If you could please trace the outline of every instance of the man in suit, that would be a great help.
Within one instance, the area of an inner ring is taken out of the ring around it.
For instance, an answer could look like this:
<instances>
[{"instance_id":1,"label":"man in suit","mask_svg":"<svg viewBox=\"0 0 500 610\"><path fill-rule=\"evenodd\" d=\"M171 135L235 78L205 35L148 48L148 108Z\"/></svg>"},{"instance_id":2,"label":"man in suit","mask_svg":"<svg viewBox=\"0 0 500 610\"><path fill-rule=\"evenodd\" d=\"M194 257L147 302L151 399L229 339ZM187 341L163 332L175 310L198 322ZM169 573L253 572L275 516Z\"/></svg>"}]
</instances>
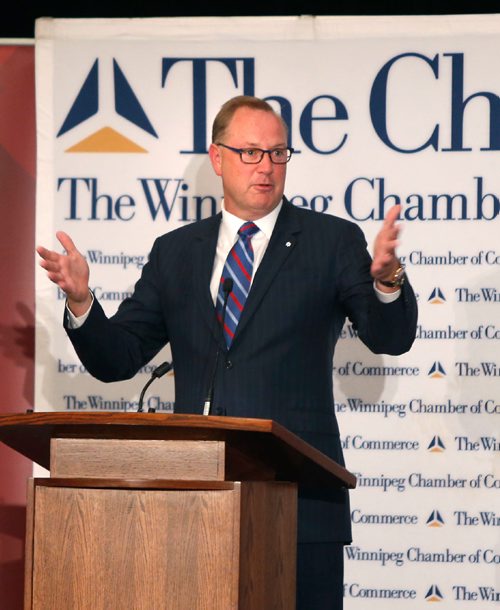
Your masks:
<instances>
[{"instance_id":1,"label":"man in suit","mask_svg":"<svg viewBox=\"0 0 500 610\"><path fill-rule=\"evenodd\" d=\"M343 459L333 400L332 371L335 344L347 317L351 320L362 341L375 353L400 354L409 350L415 337L417 310L415 296L396 255L399 207L392 207L375 241L371 259L362 232L355 224L339 218L293 207L284 196L286 169L292 151L288 149L286 125L267 103L254 97L239 96L224 103L214 122L209 154L215 173L222 178L224 196L222 213L157 238L132 296L121 304L116 314L109 320L89 290L89 267L67 234L56 234L67 253L60 254L41 247L37 249L48 275L68 296L64 324L78 355L91 374L105 382L130 378L168 342L171 348L175 374L175 412L180 413L201 413L211 383L215 354L220 349L211 414L274 419L341 464ZM346 491L300 490L299 495L297 610L341 610L343 593L343 546L351 541L349 499ZM232 287L219 291L229 273L224 266L228 255L241 264L250 259L248 299L242 304L240 321L227 319L229 338L225 340L216 321L214 304L226 304L226 314L233 316L231 308L237 308L239 276L232 277ZM237 256L230 253L241 225L251 223L255 232Z\"/></svg>"}]
</instances>

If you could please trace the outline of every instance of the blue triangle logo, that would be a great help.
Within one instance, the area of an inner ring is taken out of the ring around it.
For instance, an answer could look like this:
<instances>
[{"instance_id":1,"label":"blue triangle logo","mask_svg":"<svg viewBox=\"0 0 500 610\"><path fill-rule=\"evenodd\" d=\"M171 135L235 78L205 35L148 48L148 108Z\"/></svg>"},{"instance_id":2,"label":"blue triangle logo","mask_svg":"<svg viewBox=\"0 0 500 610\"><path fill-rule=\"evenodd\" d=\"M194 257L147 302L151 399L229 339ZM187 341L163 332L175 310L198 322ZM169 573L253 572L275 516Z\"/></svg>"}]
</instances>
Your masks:
<instances>
[{"instance_id":1,"label":"blue triangle logo","mask_svg":"<svg viewBox=\"0 0 500 610\"><path fill-rule=\"evenodd\" d=\"M96 59L85 80L64 122L57 135L58 137L85 121L98 112L98 59Z\"/></svg>"}]
</instances>

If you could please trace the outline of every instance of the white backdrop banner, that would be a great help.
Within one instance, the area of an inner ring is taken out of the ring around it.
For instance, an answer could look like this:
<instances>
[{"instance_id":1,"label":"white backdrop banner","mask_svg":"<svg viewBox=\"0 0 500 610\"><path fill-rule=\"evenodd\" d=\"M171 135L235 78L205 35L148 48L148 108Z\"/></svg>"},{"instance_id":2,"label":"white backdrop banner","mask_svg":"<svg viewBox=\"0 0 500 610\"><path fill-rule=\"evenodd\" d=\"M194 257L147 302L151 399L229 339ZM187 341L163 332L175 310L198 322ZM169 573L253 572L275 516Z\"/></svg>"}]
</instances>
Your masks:
<instances>
[{"instance_id":1,"label":"white backdrop banner","mask_svg":"<svg viewBox=\"0 0 500 610\"><path fill-rule=\"evenodd\" d=\"M92 288L109 315L133 288L156 236L215 213L220 208L221 186L207 158L212 120L223 102L237 94L253 94L268 99L290 125L290 143L297 151L288 167L286 195L295 205L347 218L361 225L370 246L389 207L402 203L400 254L419 299L418 337L412 350L399 358L370 354L347 323L333 363L337 411L348 468L360 478L351 500L355 543L346 549L345 604L346 610L425 608L428 602L442 602L444 607L495 608L500 603L500 431L500 243L498 239L500 207L500 15L428 17L334 17L39 20L36 25L36 70L38 139L37 242L59 250L55 231L66 230L90 262ZM105 385L92 378L80 364L62 328L64 296L39 270L36 280L36 406L38 410L136 410L140 391L155 366L170 358L168 347L128 382ZM151 386L144 406L172 412L175 400L172 375Z\"/></svg>"}]
</instances>

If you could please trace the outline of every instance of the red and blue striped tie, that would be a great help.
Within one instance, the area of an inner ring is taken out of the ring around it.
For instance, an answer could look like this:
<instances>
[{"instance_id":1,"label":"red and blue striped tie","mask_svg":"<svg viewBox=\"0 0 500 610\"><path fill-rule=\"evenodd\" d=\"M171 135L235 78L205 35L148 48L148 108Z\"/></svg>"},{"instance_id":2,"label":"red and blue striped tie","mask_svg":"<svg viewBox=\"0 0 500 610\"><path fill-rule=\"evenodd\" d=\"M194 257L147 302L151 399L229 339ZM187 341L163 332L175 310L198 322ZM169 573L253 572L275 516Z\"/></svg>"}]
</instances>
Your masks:
<instances>
[{"instance_id":1,"label":"red and blue striped tie","mask_svg":"<svg viewBox=\"0 0 500 610\"><path fill-rule=\"evenodd\" d=\"M238 240L228 254L223 270L218 293L216 306L218 319L222 324L222 314L225 297L223 287L224 281L227 277L233 280L233 287L228 299L225 314L223 333L228 347L231 345L239 320L249 293L253 270L254 254L251 242L252 237L259 229L253 222L245 222L238 231Z\"/></svg>"}]
</instances>

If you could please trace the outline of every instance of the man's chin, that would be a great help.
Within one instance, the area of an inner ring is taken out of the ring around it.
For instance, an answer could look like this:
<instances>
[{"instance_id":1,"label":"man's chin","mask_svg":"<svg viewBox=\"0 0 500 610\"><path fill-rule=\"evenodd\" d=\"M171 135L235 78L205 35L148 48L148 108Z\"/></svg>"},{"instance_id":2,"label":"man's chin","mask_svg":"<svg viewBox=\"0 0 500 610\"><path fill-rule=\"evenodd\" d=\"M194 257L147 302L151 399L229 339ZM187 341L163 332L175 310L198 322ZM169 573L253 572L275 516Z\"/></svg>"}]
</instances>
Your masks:
<instances>
[{"instance_id":1,"label":"man's chin","mask_svg":"<svg viewBox=\"0 0 500 610\"><path fill-rule=\"evenodd\" d=\"M273 209L280 202L282 197L274 189L267 191L254 192L251 197L252 202L257 206L265 208Z\"/></svg>"},{"instance_id":2,"label":"man's chin","mask_svg":"<svg viewBox=\"0 0 500 610\"><path fill-rule=\"evenodd\" d=\"M237 216L246 220L256 220L265 216L275 209L282 199L282 196L278 197L274 193L273 196L265 195L257 195L253 193L242 200L239 200L239 202L231 205L228 200L225 200L225 206L227 211L232 213Z\"/></svg>"},{"instance_id":3,"label":"man's chin","mask_svg":"<svg viewBox=\"0 0 500 610\"><path fill-rule=\"evenodd\" d=\"M263 216L271 212L279 203L281 199L276 200L276 197L262 197L260 198L255 198L252 202L251 206L254 210L262 212L261 216Z\"/></svg>"}]
</instances>

